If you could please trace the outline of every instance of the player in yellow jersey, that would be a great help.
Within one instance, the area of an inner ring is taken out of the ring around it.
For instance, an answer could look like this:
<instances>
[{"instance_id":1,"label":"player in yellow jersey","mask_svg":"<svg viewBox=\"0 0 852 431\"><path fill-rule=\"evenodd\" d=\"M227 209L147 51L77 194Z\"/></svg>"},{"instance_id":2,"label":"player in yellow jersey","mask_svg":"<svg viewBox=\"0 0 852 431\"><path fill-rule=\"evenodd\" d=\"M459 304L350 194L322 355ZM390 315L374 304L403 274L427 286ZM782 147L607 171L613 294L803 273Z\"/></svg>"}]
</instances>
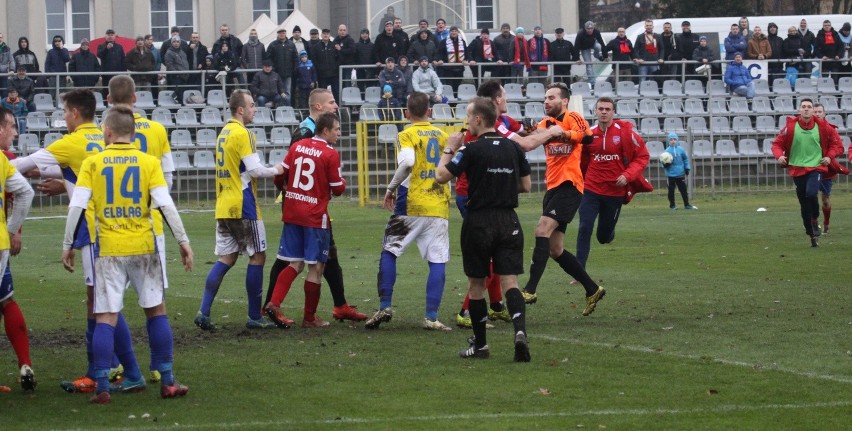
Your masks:
<instances>
[{"instance_id":1,"label":"player in yellow jersey","mask_svg":"<svg viewBox=\"0 0 852 431\"><path fill-rule=\"evenodd\" d=\"M245 127L253 121L256 110L255 102L247 90L238 90L233 92L229 100L229 106L232 116L217 138L216 169L216 187L217 195L215 215L217 222L215 252L219 258L208 274L205 285L205 290L199 310L194 321L197 326L204 330L214 330L215 326L210 318L211 307L223 279L241 253L249 257L245 283L248 301L248 319L245 326L250 329L276 328L275 324L261 314L262 284L267 245L265 230L256 194L256 178L280 175L285 171L281 163L267 169L261 162L256 152L255 135Z\"/></svg>"},{"instance_id":2,"label":"player in yellow jersey","mask_svg":"<svg viewBox=\"0 0 852 431\"><path fill-rule=\"evenodd\" d=\"M102 153L86 159L80 168L78 186L70 201L63 245L62 261L65 268L73 273L74 265L73 239L88 209L95 219L98 254L95 260L95 288L94 309L97 323L93 337L95 373L97 392L89 402L103 404L111 402L109 375L116 340L115 333L119 313L123 307L123 297L129 281L138 294L138 303L145 311L151 356L155 367L162 374L161 397L168 398L185 395L189 388L176 382L172 371L173 353L173 339L164 304L164 274L156 248L151 215L152 208L158 210L168 223L179 245L182 261L187 272L192 268L193 254L180 217L171 198L158 159L141 152L131 143L134 133L133 111L127 106L118 105L110 108L104 119L104 137L108 145ZM145 384L137 368L137 380L132 380L128 374L117 389L124 391L141 391ZM132 349L121 359L123 364L136 363Z\"/></svg>"},{"instance_id":3,"label":"player in yellow jersey","mask_svg":"<svg viewBox=\"0 0 852 431\"><path fill-rule=\"evenodd\" d=\"M445 266L449 258L448 222L450 190L448 185L435 183L435 171L447 142L448 135L428 122L429 95L415 91L409 97L407 103L411 126L398 134L399 149L397 170L389 185L384 200L384 207L394 212L386 227L378 274L379 310L364 324L367 329L377 329L380 324L391 320L393 313L391 306L394 285L396 280L396 260L411 243L417 242L421 257L428 261L429 271L426 286L426 311L422 325L423 329L448 331L452 329L436 320L445 284Z\"/></svg>"},{"instance_id":4,"label":"player in yellow jersey","mask_svg":"<svg viewBox=\"0 0 852 431\"><path fill-rule=\"evenodd\" d=\"M37 168L42 177L62 177L67 193L72 199L80 167L84 159L103 150L104 145L103 134L94 122L96 98L90 89L76 89L63 94L63 116L69 132L51 145L28 156L16 159L12 162L23 175ZM61 387L68 392L94 392L94 371L91 342L96 320L92 311L93 299L93 258L94 252L91 248L90 228L79 228L73 247L81 250L84 281L87 287L87 329L86 333L88 369L85 375L73 381L64 381L60 383ZM118 334L125 334L129 343L130 335L123 317L119 314ZM125 342L118 345L123 347Z\"/></svg>"},{"instance_id":5,"label":"player in yellow jersey","mask_svg":"<svg viewBox=\"0 0 852 431\"><path fill-rule=\"evenodd\" d=\"M167 132L163 125L155 121L147 119L138 113L134 113L135 129L133 143L139 150L160 160L161 166L167 185L168 190L171 190L173 182L173 173L175 169ZM126 75L118 75L111 78L109 82L109 92L107 99L110 105L116 105L121 104L133 107L136 101L135 93L136 89L133 79ZM162 218L156 210L152 215L154 231L156 236L157 250L160 257L163 270L166 271L165 240ZM159 382L159 373L152 366L149 379L152 382ZM165 288L168 288L168 280L164 273Z\"/></svg>"},{"instance_id":6,"label":"player in yellow jersey","mask_svg":"<svg viewBox=\"0 0 852 431\"><path fill-rule=\"evenodd\" d=\"M0 275L3 279L0 283L0 318L4 324L6 335L17 357L20 371L20 385L25 390L35 390L36 382L29 353L29 340L25 319L14 297L14 289L8 263L9 256L18 254L21 248L20 227L28 213L34 193L27 180L14 168L5 155L8 151L12 142L17 136L17 124L13 112L0 106L0 170ZM11 391L7 386L0 386L0 392Z\"/></svg>"}]
</instances>

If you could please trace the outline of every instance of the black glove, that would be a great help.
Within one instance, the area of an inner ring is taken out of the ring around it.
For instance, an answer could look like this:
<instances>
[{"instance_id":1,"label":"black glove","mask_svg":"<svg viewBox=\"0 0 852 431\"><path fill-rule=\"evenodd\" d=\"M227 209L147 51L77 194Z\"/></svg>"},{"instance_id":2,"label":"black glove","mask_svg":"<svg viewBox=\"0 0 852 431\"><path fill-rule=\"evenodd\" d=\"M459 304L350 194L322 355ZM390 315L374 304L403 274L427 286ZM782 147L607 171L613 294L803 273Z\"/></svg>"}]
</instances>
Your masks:
<instances>
[{"instance_id":1,"label":"black glove","mask_svg":"<svg viewBox=\"0 0 852 431\"><path fill-rule=\"evenodd\" d=\"M663 164L664 168L668 169L672 164L673 163L667 163Z\"/></svg>"},{"instance_id":2,"label":"black glove","mask_svg":"<svg viewBox=\"0 0 852 431\"><path fill-rule=\"evenodd\" d=\"M689 169L685 169L685 175L688 176L689 176L690 172L690 170Z\"/></svg>"},{"instance_id":3,"label":"black glove","mask_svg":"<svg viewBox=\"0 0 852 431\"><path fill-rule=\"evenodd\" d=\"M582 144L587 145L591 144L593 140L593 136L591 135L587 135L585 136L584 136L581 142Z\"/></svg>"}]
</instances>

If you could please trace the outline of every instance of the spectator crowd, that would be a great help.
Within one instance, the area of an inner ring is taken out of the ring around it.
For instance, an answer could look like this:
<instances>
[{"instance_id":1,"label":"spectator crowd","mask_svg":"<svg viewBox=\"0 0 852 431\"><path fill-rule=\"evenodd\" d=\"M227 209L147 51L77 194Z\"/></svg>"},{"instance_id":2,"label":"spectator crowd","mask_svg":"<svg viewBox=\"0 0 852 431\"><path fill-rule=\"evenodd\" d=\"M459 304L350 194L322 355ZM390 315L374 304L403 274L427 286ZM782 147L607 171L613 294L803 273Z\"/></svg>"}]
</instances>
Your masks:
<instances>
[{"instance_id":1,"label":"spectator crowd","mask_svg":"<svg viewBox=\"0 0 852 431\"><path fill-rule=\"evenodd\" d=\"M221 24L218 37L208 49L198 32L192 32L189 40L182 40L180 27L171 27L171 36L156 49L153 35L136 36L134 47L128 50L116 41L116 33L110 28L94 53L87 38L79 41L79 49L70 54L61 35L54 36L42 67L37 54L30 49L28 37L19 37L14 53L0 33L0 93L3 105L22 117L34 109L33 95L67 86L95 88L100 83L106 97L106 83L113 74L130 73L139 90L150 90L156 98L159 88L171 89L180 103L186 90L226 84L228 95L234 88L247 88L260 103L275 107L285 105L307 109L307 96L313 88L330 88L336 100L340 100L341 66L352 66L360 90L375 86L383 90L389 85L390 95L381 92L385 103L403 107L410 91L429 93L432 103L444 101L443 84L447 84L456 92L468 66L476 81L487 74L507 82L546 82L552 64L552 81L572 82L571 65L585 65L585 77L591 84L596 80L595 63L613 61L611 81L630 80L634 82L683 76L707 82L712 76L722 77L731 93L752 98L755 85L742 60L768 60L768 82L785 77L793 83L798 76L810 76L812 64L808 59L823 60L821 73L838 81L840 76L852 76L849 54L852 26L847 21L837 31L827 19L815 34L803 18L798 27L788 27L786 39L778 34L779 26L770 22L765 31L759 26L750 27L747 16L732 24L723 44L726 66L723 74L718 50L710 46L707 37L692 32L690 21L681 21L681 33L675 33L671 22L663 23L662 32L655 32L653 20L645 20L645 32L630 41L623 26L618 28L615 37L605 42L594 21L585 22L571 43L563 28L555 28L553 41L544 36L543 27L535 26L531 32L504 22L493 39L487 27L468 42L458 29L439 17L433 27L424 18L410 37L400 18L388 15L383 18L382 31L373 38L366 27L354 39L346 25L339 25L334 36L331 29L311 29L307 40L297 24L289 37L285 28L277 29L277 38L265 46L253 28L245 43L231 33L228 24Z\"/></svg>"}]
</instances>

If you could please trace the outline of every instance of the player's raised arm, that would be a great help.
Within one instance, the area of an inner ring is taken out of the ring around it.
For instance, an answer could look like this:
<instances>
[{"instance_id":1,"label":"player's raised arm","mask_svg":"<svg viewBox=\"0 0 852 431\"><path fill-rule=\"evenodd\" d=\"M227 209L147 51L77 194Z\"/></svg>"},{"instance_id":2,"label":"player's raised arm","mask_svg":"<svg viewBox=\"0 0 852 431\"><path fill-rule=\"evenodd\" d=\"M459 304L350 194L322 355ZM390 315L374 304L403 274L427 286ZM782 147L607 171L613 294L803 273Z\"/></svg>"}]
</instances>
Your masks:
<instances>
[{"instance_id":1,"label":"player's raised arm","mask_svg":"<svg viewBox=\"0 0 852 431\"><path fill-rule=\"evenodd\" d=\"M513 139L527 152L531 151L540 146L548 142L562 138L563 134L563 131L561 127L557 125L550 125L552 126L539 128L534 132L525 136L516 135Z\"/></svg>"}]
</instances>

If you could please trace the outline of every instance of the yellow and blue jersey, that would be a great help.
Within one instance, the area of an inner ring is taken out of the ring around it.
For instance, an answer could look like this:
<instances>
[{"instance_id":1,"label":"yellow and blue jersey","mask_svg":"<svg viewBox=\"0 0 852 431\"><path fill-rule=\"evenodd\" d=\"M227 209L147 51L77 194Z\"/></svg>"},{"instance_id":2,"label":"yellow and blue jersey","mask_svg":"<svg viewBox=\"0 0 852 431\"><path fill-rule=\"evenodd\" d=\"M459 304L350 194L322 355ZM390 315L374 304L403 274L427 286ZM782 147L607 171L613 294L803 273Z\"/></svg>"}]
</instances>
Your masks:
<instances>
[{"instance_id":1,"label":"yellow and blue jersey","mask_svg":"<svg viewBox=\"0 0 852 431\"><path fill-rule=\"evenodd\" d=\"M256 197L256 180L248 174L242 159L256 153L256 147L255 136L240 122L232 119L224 127L217 138L216 157L216 191L217 195L215 219L238 219L261 220L261 212Z\"/></svg>"},{"instance_id":2,"label":"yellow and blue jersey","mask_svg":"<svg viewBox=\"0 0 852 431\"><path fill-rule=\"evenodd\" d=\"M151 199L150 190L157 187L165 187L166 183L159 160L138 150L131 144L114 143L101 153L86 159L81 166L77 183L78 188L91 190L92 194L89 206L96 221L96 228L98 252L99 256L123 256L149 254L155 252L155 241L150 212Z\"/></svg>"},{"instance_id":3,"label":"yellow and blue jersey","mask_svg":"<svg viewBox=\"0 0 852 431\"><path fill-rule=\"evenodd\" d=\"M93 123L84 123L77 127L74 132L69 133L45 148L56 160L60 167L65 181L68 194L72 196L77 182L80 168L84 160L90 156L103 151L105 144L102 131ZM91 244L94 233L93 218L87 213L85 229L80 229L74 243L74 247L78 248Z\"/></svg>"},{"instance_id":4,"label":"yellow and blue jersey","mask_svg":"<svg viewBox=\"0 0 852 431\"><path fill-rule=\"evenodd\" d=\"M83 161L89 156L103 151L105 145L102 131L93 123L84 123L76 128L75 131L65 135L44 149L56 159L61 169L63 177L67 183L76 184L79 171ZM73 188L68 190L69 194L73 194Z\"/></svg>"},{"instance_id":5,"label":"yellow and blue jersey","mask_svg":"<svg viewBox=\"0 0 852 431\"><path fill-rule=\"evenodd\" d=\"M133 143L140 151L156 158L162 162L163 157L171 153L171 150L167 132L164 126L157 122L144 118L139 113L134 113L135 131ZM163 235L164 233L162 217L160 213L155 211L152 215L154 226L155 235Z\"/></svg>"},{"instance_id":6,"label":"yellow and blue jersey","mask_svg":"<svg viewBox=\"0 0 852 431\"><path fill-rule=\"evenodd\" d=\"M410 175L398 190L397 204L395 210L395 215L426 216L449 218L449 209L450 189L448 184L438 184L435 180L435 174L442 152L447 144L448 134L426 122L417 122L398 134L400 152L414 150L414 163Z\"/></svg>"},{"instance_id":7,"label":"yellow and blue jersey","mask_svg":"<svg viewBox=\"0 0 852 431\"><path fill-rule=\"evenodd\" d=\"M6 187L6 181L16 173L15 167L11 164L6 156L0 152L0 250L7 250L11 247L10 239L7 227L7 220L6 215L7 205L7 201L5 197Z\"/></svg>"}]
</instances>

